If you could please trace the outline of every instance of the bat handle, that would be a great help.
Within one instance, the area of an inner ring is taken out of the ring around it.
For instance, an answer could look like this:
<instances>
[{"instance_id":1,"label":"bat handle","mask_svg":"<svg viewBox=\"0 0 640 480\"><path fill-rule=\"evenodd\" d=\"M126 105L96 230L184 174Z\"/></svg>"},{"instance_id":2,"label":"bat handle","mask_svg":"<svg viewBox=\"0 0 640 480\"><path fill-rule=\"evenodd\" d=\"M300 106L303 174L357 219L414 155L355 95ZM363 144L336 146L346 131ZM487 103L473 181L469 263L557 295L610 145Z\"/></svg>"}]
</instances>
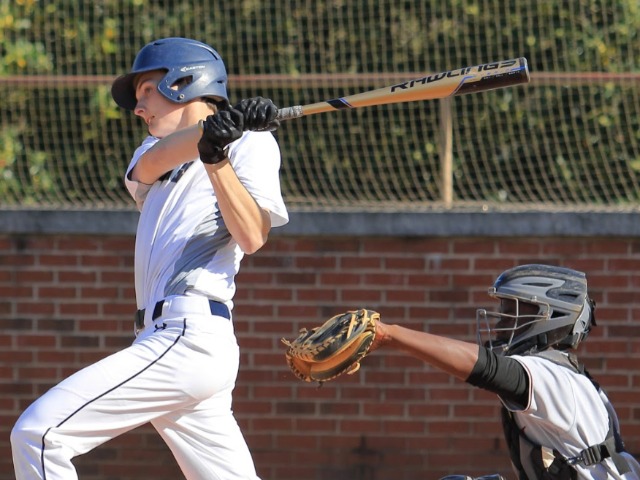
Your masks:
<instances>
[{"instance_id":1,"label":"bat handle","mask_svg":"<svg viewBox=\"0 0 640 480\"><path fill-rule=\"evenodd\" d=\"M276 119L282 121L298 118L303 116L303 111L302 106L298 105L296 106L280 108L277 113Z\"/></svg>"}]
</instances>

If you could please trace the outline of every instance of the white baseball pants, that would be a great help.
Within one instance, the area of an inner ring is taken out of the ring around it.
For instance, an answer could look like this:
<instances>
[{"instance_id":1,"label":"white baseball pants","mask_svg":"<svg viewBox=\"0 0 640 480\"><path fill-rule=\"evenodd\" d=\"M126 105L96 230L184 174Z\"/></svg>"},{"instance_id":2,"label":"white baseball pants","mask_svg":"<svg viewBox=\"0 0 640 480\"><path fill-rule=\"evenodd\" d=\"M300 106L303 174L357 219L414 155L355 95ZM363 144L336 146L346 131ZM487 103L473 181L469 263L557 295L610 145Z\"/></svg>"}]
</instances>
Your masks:
<instances>
[{"instance_id":1,"label":"white baseball pants","mask_svg":"<svg viewBox=\"0 0 640 480\"><path fill-rule=\"evenodd\" d=\"M54 387L33 403L19 418L10 435L16 480L70 480L78 478L71 459L89 451L115 437L148 422L152 423L169 447L186 478L190 480L235 479L257 479L253 461L231 409L232 395L239 366L239 351L231 320L204 312L187 297L180 297L184 300L168 305L156 321L145 318L145 329L141 331L131 346L79 371Z\"/></svg>"}]
</instances>

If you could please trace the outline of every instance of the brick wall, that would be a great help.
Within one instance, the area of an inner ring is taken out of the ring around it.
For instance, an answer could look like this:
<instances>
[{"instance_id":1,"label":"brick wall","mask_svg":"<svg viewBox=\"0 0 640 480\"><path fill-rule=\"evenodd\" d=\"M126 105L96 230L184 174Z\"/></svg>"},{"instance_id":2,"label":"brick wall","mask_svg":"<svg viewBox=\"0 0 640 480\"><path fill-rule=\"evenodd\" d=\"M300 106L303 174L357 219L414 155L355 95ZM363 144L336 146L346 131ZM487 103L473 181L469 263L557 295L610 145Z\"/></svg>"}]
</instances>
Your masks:
<instances>
[{"instance_id":1,"label":"brick wall","mask_svg":"<svg viewBox=\"0 0 640 480\"><path fill-rule=\"evenodd\" d=\"M580 351L582 360L607 390L618 409L628 450L640 454L640 327L636 319L640 314L640 242L634 238L331 238L275 235L264 249L245 260L236 299L235 324L242 351L241 369L235 395L235 411L253 453L260 476L265 479L381 480L436 479L448 473L483 474L497 472L510 475L494 397L403 355L379 351L365 360L360 371L320 387L295 380L285 365L280 337L294 338L300 328L314 325L343 310L363 306L381 310L386 321L474 342L476 306L491 306L485 291L499 272L517 264L531 262L559 264L587 271L592 296L596 299L598 327ZM132 341L133 281L133 236L35 235L0 235L0 318L3 328L0 364L0 480L13 478L9 441L10 428L21 411L50 386L85 365L128 345ZM182 477L170 454L153 429L145 425L75 460L82 479L173 479Z\"/></svg>"}]
</instances>

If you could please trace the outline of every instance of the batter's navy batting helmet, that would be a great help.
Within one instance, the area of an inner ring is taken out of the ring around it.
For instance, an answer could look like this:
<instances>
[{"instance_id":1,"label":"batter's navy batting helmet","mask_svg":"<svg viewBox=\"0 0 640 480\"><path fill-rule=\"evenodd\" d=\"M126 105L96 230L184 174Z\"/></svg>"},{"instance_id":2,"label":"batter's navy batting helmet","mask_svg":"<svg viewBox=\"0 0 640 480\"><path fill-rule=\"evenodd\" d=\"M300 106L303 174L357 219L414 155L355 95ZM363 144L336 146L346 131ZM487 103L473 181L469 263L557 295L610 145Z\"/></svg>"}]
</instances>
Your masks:
<instances>
[{"instance_id":1,"label":"batter's navy batting helmet","mask_svg":"<svg viewBox=\"0 0 640 480\"><path fill-rule=\"evenodd\" d=\"M157 40L146 45L138 53L133 63L130 73L118 77L114 82L111 90L112 96L118 105L126 109L133 110L137 103L135 92L135 79L138 74L156 70L166 70L166 75L158 85L159 92L172 102L185 103L197 98L210 97L217 101L222 101L228 105L226 68L220 55L211 47L198 41L179 37L173 37ZM171 87L177 84L181 86L176 90Z\"/></svg>"},{"instance_id":2,"label":"batter's navy batting helmet","mask_svg":"<svg viewBox=\"0 0 640 480\"><path fill-rule=\"evenodd\" d=\"M489 295L504 302L500 313L492 313L482 309L477 311L478 333L479 344L483 344L498 353L509 355L542 351L550 347L558 349L576 348L580 342L584 340L595 323L594 313L595 303L588 297L586 276L583 272L561 267L534 264L516 267L502 273L489 290ZM511 300L511 311L504 313L504 308ZM528 304L537 307L537 313L535 308L523 304Z\"/></svg>"}]
</instances>

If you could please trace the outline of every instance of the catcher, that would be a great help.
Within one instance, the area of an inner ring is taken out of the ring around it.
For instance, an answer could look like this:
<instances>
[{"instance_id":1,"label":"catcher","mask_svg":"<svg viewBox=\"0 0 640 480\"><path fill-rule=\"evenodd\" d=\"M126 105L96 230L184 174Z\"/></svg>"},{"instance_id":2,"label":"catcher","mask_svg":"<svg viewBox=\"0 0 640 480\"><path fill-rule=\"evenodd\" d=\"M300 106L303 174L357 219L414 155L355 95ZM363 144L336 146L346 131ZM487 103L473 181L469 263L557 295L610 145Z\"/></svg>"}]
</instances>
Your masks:
<instances>
[{"instance_id":1,"label":"catcher","mask_svg":"<svg viewBox=\"0 0 640 480\"><path fill-rule=\"evenodd\" d=\"M478 344L471 343L408 329L400 325L384 324L377 313L367 310L336 316L320 328L302 334L290 344L286 355L290 366L299 379L324 381L345 372L354 372L363 357L377 349L388 348L402 351L470 384L497 394L502 406L502 423L514 471L519 479L613 479L636 480L640 479L640 465L624 448L616 414L607 396L571 351L586 339L595 321L594 314L595 304L588 296L586 274L570 269L545 265L522 265L503 272L489 290L489 295L501 303L496 314L483 309L477 310ZM332 360L329 369L322 366L335 351L339 360ZM355 326L344 331L346 320L350 317ZM353 363L347 360L346 355L353 355ZM321 343L316 350L315 339Z\"/></svg>"}]
</instances>

